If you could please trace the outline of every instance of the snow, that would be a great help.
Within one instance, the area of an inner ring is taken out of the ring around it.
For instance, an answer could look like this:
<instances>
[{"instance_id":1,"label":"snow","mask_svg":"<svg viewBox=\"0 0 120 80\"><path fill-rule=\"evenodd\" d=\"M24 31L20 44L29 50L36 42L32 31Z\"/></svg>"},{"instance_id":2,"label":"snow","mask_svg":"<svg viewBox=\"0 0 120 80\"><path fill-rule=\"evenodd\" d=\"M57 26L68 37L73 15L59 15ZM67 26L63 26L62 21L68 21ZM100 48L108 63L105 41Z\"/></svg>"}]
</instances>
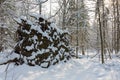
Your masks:
<instances>
[{"instance_id":1,"label":"snow","mask_svg":"<svg viewBox=\"0 0 120 80\"><path fill-rule=\"evenodd\" d=\"M6 51L6 54L2 52L0 54L0 63L3 63L9 60L11 60L15 58L18 58L20 56L18 54L14 53L10 54L12 53L7 53Z\"/></svg>"},{"instance_id":2,"label":"snow","mask_svg":"<svg viewBox=\"0 0 120 80\"><path fill-rule=\"evenodd\" d=\"M34 40L35 44L37 39L38 39L36 35L35 35L31 38Z\"/></svg>"},{"instance_id":3,"label":"snow","mask_svg":"<svg viewBox=\"0 0 120 80\"><path fill-rule=\"evenodd\" d=\"M13 19L19 23L21 23L22 22L20 18L15 18Z\"/></svg>"},{"instance_id":4,"label":"snow","mask_svg":"<svg viewBox=\"0 0 120 80\"><path fill-rule=\"evenodd\" d=\"M26 46L27 51L29 51L33 49L34 49L34 44L30 45L32 46Z\"/></svg>"},{"instance_id":5,"label":"snow","mask_svg":"<svg viewBox=\"0 0 120 80\"><path fill-rule=\"evenodd\" d=\"M15 21L19 23L21 23L23 19L24 20L27 20L25 16L21 16L18 18L14 18ZM29 23L31 22L29 21L28 21Z\"/></svg>"},{"instance_id":6,"label":"snow","mask_svg":"<svg viewBox=\"0 0 120 80\"><path fill-rule=\"evenodd\" d=\"M54 48L53 44L49 46L48 45L48 49L50 49L54 52L59 49L55 47Z\"/></svg>"},{"instance_id":7,"label":"snow","mask_svg":"<svg viewBox=\"0 0 120 80\"><path fill-rule=\"evenodd\" d=\"M13 64L10 64L7 70L7 72L5 71L8 65L4 65L0 66L0 80L5 80L5 76L6 76L6 80L120 80L120 75L119 77L120 71L120 62L118 58L116 57L115 57L111 60L107 60L105 64L101 64L98 58L88 58L85 56L78 59L74 59L74 58L69 61L66 63L64 63L62 62L56 65L52 66L51 65L48 69L40 68L40 66L31 67L27 65L14 66ZM47 64L43 64L41 65L45 65Z\"/></svg>"},{"instance_id":8,"label":"snow","mask_svg":"<svg viewBox=\"0 0 120 80\"><path fill-rule=\"evenodd\" d=\"M49 39L50 39L50 35L49 37L48 33L45 32L41 35L43 36Z\"/></svg>"}]
</instances>

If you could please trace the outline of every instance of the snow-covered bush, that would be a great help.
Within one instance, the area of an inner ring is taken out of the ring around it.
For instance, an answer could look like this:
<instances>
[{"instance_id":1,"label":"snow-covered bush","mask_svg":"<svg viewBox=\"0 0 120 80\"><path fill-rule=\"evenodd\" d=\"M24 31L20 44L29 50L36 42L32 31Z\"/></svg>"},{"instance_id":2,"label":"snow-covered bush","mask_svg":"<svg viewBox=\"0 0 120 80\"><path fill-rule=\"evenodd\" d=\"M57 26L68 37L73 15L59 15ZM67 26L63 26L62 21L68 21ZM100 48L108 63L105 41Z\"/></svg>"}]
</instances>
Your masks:
<instances>
[{"instance_id":1,"label":"snow-covered bush","mask_svg":"<svg viewBox=\"0 0 120 80\"><path fill-rule=\"evenodd\" d=\"M69 46L69 41L67 37L68 33L67 31L60 30L60 29L56 27L54 23L49 22L40 15L30 15L35 18L34 22L23 18L16 19L16 20L19 25L19 26L17 31L19 39L17 44L15 48L15 53L19 54L20 55L20 59L19 60L23 61L22 62L27 64L31 66L38 65L42 67L49 67L51 65L55 65L55 64L60 62L61 61L65 62L70 59L72 51Z\"/></svg>"}]
</instances>

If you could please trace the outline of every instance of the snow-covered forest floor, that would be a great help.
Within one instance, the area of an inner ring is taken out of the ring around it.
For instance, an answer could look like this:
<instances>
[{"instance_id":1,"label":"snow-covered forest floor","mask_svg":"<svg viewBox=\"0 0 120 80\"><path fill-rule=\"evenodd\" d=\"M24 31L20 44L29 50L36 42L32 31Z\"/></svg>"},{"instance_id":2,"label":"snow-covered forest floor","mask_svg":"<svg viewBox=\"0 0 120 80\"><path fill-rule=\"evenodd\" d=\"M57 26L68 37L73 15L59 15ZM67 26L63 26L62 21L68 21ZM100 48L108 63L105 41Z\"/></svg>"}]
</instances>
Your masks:
<instances>
[{"instance_id":1,"label":"snow-covered forest floor","mask_svg":"<svg viewBox=\"0 0 120 80\"><path fill-rule=\"evenodd\" d=\"M38 67L40 66L31 67L26 65L14 66L13 64L5 65L0 66L0 80L120 80L120 62L119 58L118 58L114 56L113 55L111 60L106 60L106 62L105 64L101 64L99 60L100 59L96 57L92 58L89 56L81 56L81 58L80 59L76 59L74 58L69 61L66 63L61 63L54 66L50 66L48 69L42 68Z\"/></svg>"}]
</instances>

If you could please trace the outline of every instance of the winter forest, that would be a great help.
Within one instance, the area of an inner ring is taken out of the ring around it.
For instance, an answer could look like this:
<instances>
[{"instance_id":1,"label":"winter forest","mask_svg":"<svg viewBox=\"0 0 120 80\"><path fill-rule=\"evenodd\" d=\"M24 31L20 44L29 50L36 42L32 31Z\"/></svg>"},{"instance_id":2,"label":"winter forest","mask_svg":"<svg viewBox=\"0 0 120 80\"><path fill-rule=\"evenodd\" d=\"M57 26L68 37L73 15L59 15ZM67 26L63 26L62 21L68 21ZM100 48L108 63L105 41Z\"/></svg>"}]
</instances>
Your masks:
<instances>
[{"instance_id":1,"label":"winter forest","mask_svg":"<svg viewBox=\"0 0 120 80\"><path fill-rule=\"evenodd\" d=\"M120 80L120 22L120 0L0 0L0 80Z\"/></svg>"}]
</instances>

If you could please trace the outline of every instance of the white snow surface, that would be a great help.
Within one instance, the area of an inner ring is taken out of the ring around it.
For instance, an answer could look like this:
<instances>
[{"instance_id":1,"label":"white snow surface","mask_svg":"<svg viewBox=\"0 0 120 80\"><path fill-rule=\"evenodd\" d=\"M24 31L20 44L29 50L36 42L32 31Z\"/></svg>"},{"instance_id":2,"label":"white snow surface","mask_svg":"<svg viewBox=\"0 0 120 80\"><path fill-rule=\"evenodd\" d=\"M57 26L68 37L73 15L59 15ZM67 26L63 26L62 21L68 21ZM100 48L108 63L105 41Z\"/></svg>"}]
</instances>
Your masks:
<instances>
[{"instance_id":1,"label":"white snow surface","mask_svg":"<svg viewBox=\"0 0 120 80\"><path fill-rule=\"evenodd\" d=\"M27 65L14 66L13 64L8 65L4 65L0 66L0 80L5 80L6 77L6 80L120 80L120 60L117 58L116 57L111 60L106 60L108 61L104 64L101 64L98 60L100 59L96 58L88 58L84 56L85 57L81 57L81 59L72 59L66 63L62 63L62 62L54 66L52 66L46 69L44 68L40 68L39 66L31 67ZM8 70L7 68L8 66Z\"/></svg>"}]
</instances>

